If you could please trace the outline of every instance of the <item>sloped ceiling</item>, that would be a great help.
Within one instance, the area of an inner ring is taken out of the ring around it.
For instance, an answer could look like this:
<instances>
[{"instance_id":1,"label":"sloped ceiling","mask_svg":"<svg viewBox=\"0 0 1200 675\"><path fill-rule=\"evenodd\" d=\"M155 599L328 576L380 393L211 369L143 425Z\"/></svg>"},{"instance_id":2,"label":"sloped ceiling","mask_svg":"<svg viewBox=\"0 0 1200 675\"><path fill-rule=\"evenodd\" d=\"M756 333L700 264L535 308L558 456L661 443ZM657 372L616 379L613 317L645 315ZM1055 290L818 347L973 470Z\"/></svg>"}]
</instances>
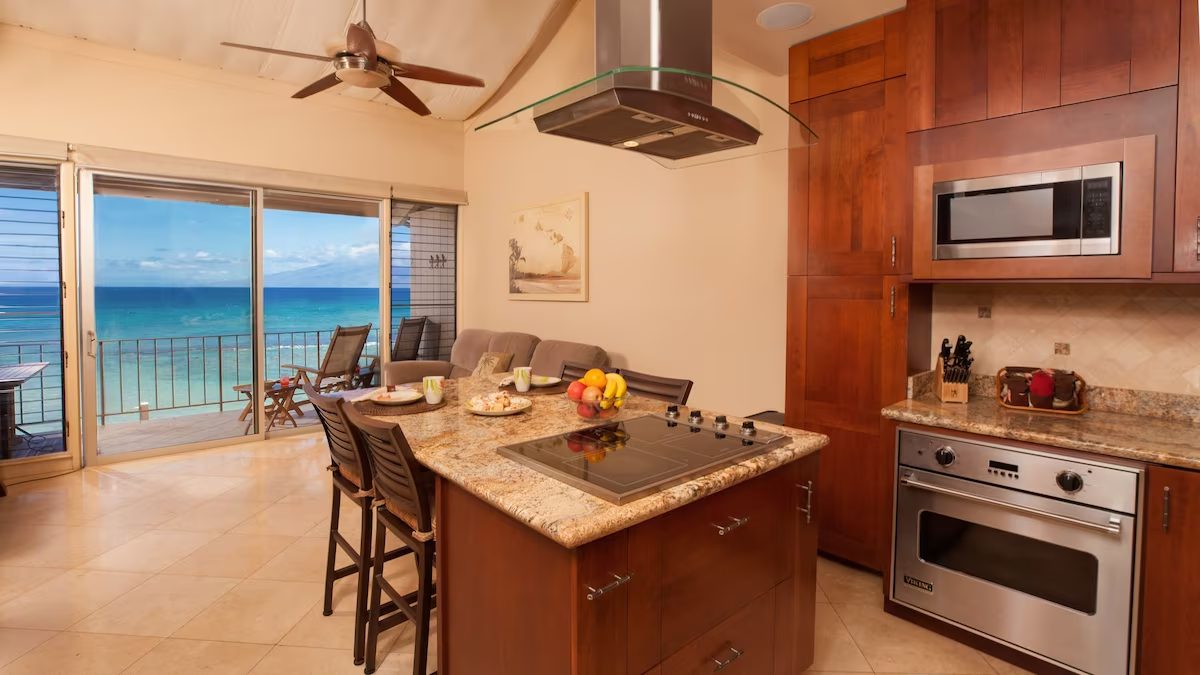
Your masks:
<instances>
[{"instance_id":1,"label":"sloped ceiling","mask_svg":"<svg viewBox=\"0 0 1200 675\"><path fill-rule=\"evenodd\" d=\"M361 19L361 0L0 0L0 22L237 72L292 83L298 89L330 72L331 67L320 62L256 53L220 46L222 40L316 54L325 54L326 43L343 41L347 25ZM492 96L530 49L549 17L562 16L561 7L594 0L367 0L367 18L378 37L398 47L405 61L466 73L482 78L487 86L481 89L405 81L439 118L464 120ZM786 74L788 45L902 7L905 0L809 0L816 18L804 27L787 31L765 31L754 22L759 11L779 0L714 0L714 45L777 75ZM339 85L338 94L400 107L379 91Z\"/></svg>"}]
</instances>

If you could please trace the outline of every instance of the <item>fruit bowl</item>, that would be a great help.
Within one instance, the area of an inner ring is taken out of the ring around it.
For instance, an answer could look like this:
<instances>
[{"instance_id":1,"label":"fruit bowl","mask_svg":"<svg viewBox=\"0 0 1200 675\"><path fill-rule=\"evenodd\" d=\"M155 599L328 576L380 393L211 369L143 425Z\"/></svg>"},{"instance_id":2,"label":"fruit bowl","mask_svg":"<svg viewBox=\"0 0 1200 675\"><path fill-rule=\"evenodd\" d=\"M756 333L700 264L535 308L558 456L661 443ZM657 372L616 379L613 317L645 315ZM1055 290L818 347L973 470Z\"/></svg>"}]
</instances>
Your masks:
<instances>
[{"instance_id":1,"label":"fruit bowl","mask_svg":"<svg viewBox=\"0 0 1200 675\"><path fill-rule=\"evenodd\" d=\"M584 376L569 384L565 397L575 406L575 411L580 418L587 420L605 420L615 418L628 400L627 383L619 373L606 373L598 368L587 371Z\"/></svg>"},{"instance_id":2,"label":"fruit bowl","mask_svg":"<svg viewBox=\"0 0 1200 675\"><path fill-rule=\"evenodd\" d=\"M590 420L609 420L615 418L620 412L630 397L627 393L625 396L611 398L594 401L577 401L568 399L574 407L576 413L581 419Z\"/></svg>"}]
</instances>

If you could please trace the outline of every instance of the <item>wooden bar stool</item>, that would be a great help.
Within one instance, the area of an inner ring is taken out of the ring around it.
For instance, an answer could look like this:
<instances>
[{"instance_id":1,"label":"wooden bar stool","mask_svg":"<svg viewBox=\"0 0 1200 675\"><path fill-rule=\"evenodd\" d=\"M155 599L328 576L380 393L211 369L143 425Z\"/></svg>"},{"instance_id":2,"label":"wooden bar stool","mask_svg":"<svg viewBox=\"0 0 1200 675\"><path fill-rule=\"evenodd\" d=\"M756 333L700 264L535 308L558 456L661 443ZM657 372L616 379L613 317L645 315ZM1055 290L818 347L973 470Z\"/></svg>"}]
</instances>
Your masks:
<instances>
[{"instance_id":1,"label":"wooden bar stool","mask_svg":"<svg viewBox=\"0 0 1200 675\"><path fill-rule=\"evenodd\" d=\"M365 673L373 673L376 667L378 636L380 632L411 620L415 626L414 675L425 675L428 660L430 612L436 605L436 591L433 577L436 551L436 520L433 512L434 496L434 475L415 459L399 425L372 420L351 408L346 408L346 416L357 432L355 439L366 446L370 454L376 500L375 557L367 634ZM418 576L418 590L402 595L384 577L384 557L378 553L385 550L388 531L396 536L414 553ZM380 603L385 592L389 600L385 605Z\"/></svg>"},{"instance_id":2,"label":"wooden bar stool","mask_svg":"<svg viewBox=\"0 0 1200 675\"><path fill-rule=\"evenodd\" d=\"M361 443L356 442L354 429L346 422L347 403L340 397L321 394L306 381L302 387L316 411L324 429L331 454L332 463L330 467L333 485L327 560L325 574L323 615L332 615L333 583L337 580L353 574L358 574L355 612L354 663L359 666L364 662L365 630L367 619L367 602L369 587L369 571L372 561L372 521L371 506L375 496L369 455ZM339 530L341 494L348 496L361 510L361 531L357 549ZM349 565L335 569L337 547L342 549L352 561ZM386 554L384 558L393 559L412 551L402 548Z\"/></svg>"},{"instance_id":3,"label":"wooden bar stool","mask_svg":"<svg viewBox=\"0 0 1200 675\"><path fill-rule=\"evenodd\" d=\"M642 373L623 368L617 370L626 381L629 392L639 395L681 405L686 404L693 384L692 380L670 378Z\"/></svg>"}]
</instances>

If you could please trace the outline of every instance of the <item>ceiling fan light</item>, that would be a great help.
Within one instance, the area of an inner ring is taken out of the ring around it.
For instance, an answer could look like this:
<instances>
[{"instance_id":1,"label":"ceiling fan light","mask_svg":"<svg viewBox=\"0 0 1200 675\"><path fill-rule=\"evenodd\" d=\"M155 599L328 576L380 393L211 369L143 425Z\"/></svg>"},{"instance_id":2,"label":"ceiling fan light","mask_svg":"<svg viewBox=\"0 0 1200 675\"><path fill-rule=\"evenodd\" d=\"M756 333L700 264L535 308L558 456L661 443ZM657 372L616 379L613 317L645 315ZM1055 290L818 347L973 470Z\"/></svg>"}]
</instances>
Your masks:
<instances>
[{"instance_id":1,"label":"ceiling fan light","mask_svg":"<svg viewBox=\"0 0 1200 675\"><path fill-rule=\"evenodd\" d=\"M778 31L795 29L809 23L813 18L813 8L806 4L798 2L783 2L768 7L760 12L757 17L757 23L765 29Z\"/></svg>"}]
</instances>

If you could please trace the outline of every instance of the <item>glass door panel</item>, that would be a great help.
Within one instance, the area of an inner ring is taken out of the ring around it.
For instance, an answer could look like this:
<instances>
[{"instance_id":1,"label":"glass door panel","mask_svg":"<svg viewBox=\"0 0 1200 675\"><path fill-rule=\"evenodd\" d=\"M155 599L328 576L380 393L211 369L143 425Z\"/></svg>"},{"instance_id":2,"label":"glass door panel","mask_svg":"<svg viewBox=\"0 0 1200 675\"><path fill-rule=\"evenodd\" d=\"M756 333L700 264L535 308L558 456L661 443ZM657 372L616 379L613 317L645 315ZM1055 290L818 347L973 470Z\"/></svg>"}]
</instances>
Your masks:
<instances>
[{"instance_id":1,"label":"glass door panel","mask_svg":"<svg viewBox=\"0 0 1200 675\"><path fill-rule=\"evenodd\" d=\"M186 446L259 433L253 403L262 400L261 383L255 382L254 210L255 190L151 180L99 174L84 174L82 199L90 208L90 219L85 214L85 272L84 307L85 345L93 363L95 428L96 453L100 456Z\"/></svg>"},{"instance_id":2,"label":"glass door panel","mask_svg":"<svg viewBox=\"0 0 1200 675\"><path fill-rule=\"evenodd\" d=\"M302 371L324 391L377 384L380 354L380 201L270 190L264 193L263 226L263 279L265 374L268 393L296 384ZM341 378L325 361L336 327L370 326L370 331L357 362L357 371L349 378ZM286 415L267 416L267 431L319 423L310 405L303 405L303 391L295 392L296 408Z\"/></svg>"},{"instance_id":3,"label":"glass door panel","mask_svg":"<svg viewBox=\"0 0 1200 675\"><path fill-rule=\"evenodd\" d=\"M58 166L0 164L0 461L65 453L65 441L62 282L60 259L60 238Z\"/></svg>"}]
</instances>

